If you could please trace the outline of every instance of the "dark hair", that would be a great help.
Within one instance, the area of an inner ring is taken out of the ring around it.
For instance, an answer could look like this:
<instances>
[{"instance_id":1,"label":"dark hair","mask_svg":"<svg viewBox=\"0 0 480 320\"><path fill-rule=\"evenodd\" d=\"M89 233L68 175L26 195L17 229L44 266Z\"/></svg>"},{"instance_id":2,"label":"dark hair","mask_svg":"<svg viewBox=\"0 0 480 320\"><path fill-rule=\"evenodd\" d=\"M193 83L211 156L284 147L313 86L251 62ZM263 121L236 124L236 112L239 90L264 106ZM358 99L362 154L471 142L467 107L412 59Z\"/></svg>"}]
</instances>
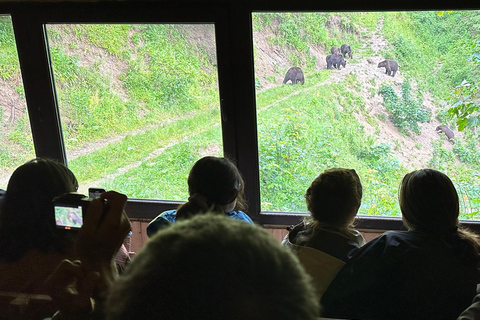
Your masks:
<instances>
[{"instance_id":1,"label":"dark hair","mask_svg":"<svg viewBox=\"0 0 480 320\"><path fill-rule=\"evenodd\" d=\"M405 175L401 183L399 191L399 202L402 213L402 218L404 223L409 229L421 231L461 240L461 242L456 244L452 241L452 245L458 246L458 252L468 257L473 257L474 260L479 261L480 246L478 242L478 236L467 229L458 229L459 223L458 219L459 213L459 199L458 194L451 180L444 174L436 170L430 169L421 169L409 173Z\"/></svg>"},{"instance_id":2,"label":"dark hair","mask_svg":"<svg viewBox=\"0 0 480 320\"><path fill-rule=\"evenodd\" d=\"M77 191L78 183L73 173L62 163L52 160L41 158L36 158L24 164L16 169L9 180L5 197L0 212L0 258L9 261L18 261L28 250L37 249L46 252L51 249L63 253L68 242L68 234L64 231L56 229L52 200L56 197L68 192Z\"/></svg>"},{"instance_id":3,"label":"dark hair","mask_svg":"<svg viewBox=\"0 0 480 320\"><path fill-rule=\"evenodd\" d=\"M208 156L202 158L196 162L190 171L188 179L189 192L190 197L188 202L179 207L176 215L177 219L184 219L196 214L209 211L217 213L224 213L222 206L226 205L236 200L236 209L245 211L247 207L244 198L244 181L237 167L228 158Z\"/></svg>"},{"instance_id":4,"label":"dark hair","mask_svg":"<svg viewBox=\"0 0 480 320\"><path fill-rule=\"evenodd\" d=\"M457 192L451 180L444 174L438 171L431 169L423 169L414 171L405 175L400 186L399 195L399 202L404 222L408 228L413 229L436 230L444 230L456 228L458 224L459 208L459 200Z\"/></svg>"},{"instance_id":5,"label":"dark hair","mask_svg":"<svg viewBox=\"0 0 480 320\"><path fill-rule=\"evenodd\" d=\"M110 290L106 306L107 320L154 319L162 318L174 320L188 319L271 320L316 320L319 307L309 278L293 253L287 250L267 232L259 227L223 216L206 214L174 224L170 227L159 231L151 238L126 271Z\"/></svg>"},{"instance_id":6,"label":"dark hair","mask_svg":"<svg viewBox=\"0 0 480 320\"><path fill-rule=\"evenodd\" d=\"M308 209L316 223L323 223L340 228L346 228L351 226L359 208L361 203L362 193L362 187L360 179L355 170L351 169L337 168L332 168L325 171L316 178L307 190L305 196Z\"/></svg>"}]
</instances>

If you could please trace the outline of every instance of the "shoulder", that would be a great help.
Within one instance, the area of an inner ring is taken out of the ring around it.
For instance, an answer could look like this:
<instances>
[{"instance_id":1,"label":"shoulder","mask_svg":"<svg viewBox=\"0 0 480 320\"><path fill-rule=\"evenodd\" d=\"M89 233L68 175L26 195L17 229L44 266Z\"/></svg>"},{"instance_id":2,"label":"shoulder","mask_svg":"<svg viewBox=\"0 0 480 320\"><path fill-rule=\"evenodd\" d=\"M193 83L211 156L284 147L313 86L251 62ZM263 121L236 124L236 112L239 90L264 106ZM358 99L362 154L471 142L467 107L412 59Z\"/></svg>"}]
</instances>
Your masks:
<instances>
[{"instance_id":1,"label":"shoulder","mask_svg":"<svg viewBox=\"0 0 480 320\"><path fill-rule=\"evenodd\" d=\"M152 237L157 231L171 224L176 222L176 214L177 210L168 210L170 211L165 211L152 220L147 227L147 233L148 237Z\"/></svg>"},{"instance_id":2,"label":"shoulder","mask_svg":"<svg viewBox=\"0 0 480 320\"><path fill-rule=\"evenodd\" d=\"M167 210L169 211L165 211L154 219L161 218L165 219L172 223L175 223L176 221L176 216L177 210Z\"/></svg>"},{"instance_id":3,"label":"shoulder","mask_svg":"<svg viewBox=\"0 0 480 320\"><path fill-rule=\"evenodd\" d=\"M364 246L366 243L366 242L363 236L358 230L352 229L353 230L348 230L346 233L347 237L356 242L359 246L360 247Z\"/></svg>"},{"instance_id":4,"label":"shoulder","mask_svg":"<svg viewBox=\"0 0 480 320\"><path fill-rule=\"evenodd\" d=\"M229 211L231 212L226 212L225 215L238 220L242 220L247 222L253 224L253 222L251 218L248 215L241 211Z\"/></svg>"},{"instance_id":5,"label":"shoulder","mask_svg":"<svg viewBox=\"0 0 480 320\"><path fill-rule=\"evenodd\" d=\"M402 231L388 231L359 248L351 260L356 260L369 257L375 257L405 252L412 244L416 242L414 236L410 232Z\"/></svg>"}]
</instances>

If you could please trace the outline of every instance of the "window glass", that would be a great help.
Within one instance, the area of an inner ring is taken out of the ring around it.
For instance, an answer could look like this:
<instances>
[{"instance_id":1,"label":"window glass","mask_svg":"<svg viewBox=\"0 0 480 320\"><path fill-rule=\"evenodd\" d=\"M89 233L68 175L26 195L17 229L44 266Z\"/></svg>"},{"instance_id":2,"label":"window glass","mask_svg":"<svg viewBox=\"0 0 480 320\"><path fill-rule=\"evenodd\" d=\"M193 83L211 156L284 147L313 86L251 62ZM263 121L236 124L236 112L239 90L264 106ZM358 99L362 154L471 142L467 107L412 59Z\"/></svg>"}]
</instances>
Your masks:
<instances>
[{"instance_id":1,"label":"window glass","mask_svg":"<svg viewBox=\"0 0 480 320\"><path fill-rule=\"evenodd\" d=\"M460 98L462 89L480 84L478 37L480 13L476 11L430 12L253 13L253 28L261 190L261 210L269 211L307 212L304 196L306 190L316 176L328 168L341 167L356 169L362 181L364 193L360 214L373 215L400 216L398 204L398 186L405 173L422 168L434 168L446 173L455 183L462 201L461 219L480 219L480 180L479 175L480 143L475 126L458 132L455 120L448 117L448 109ZM287 72L291 67L299 67L303 75L297 69ZM340 49L339 56L335 54L334 46Z\"/></svg>"},{"instance_id":2,"label":"window glass","mask_svg":"<svg viewBox=\"0 0 480 320\"><path fill-rule=\"evenodd\" d=\"M88 187L101 187L120 191L132 198L145 198L183 200L187 198L187 175L194 162L199 158L206 155L222 156L222 149L214 25L141 25L65 24L61 25L47 25L48 38L69 168L75 173L79 180L81 192L85 193Z\"/></svg>"},{"instance_id":3,"label":"window glass","mask_svg":"<svg viewBox=\"0 0 480 320\"><path fill-rule=\"evenodd\" d=\"M0 15L0 122L0 189L6 189L10 177L15 168L27 161L35 157L33 142L23 86L11 18L10 16Z\"/></svg>"}]
</instances>

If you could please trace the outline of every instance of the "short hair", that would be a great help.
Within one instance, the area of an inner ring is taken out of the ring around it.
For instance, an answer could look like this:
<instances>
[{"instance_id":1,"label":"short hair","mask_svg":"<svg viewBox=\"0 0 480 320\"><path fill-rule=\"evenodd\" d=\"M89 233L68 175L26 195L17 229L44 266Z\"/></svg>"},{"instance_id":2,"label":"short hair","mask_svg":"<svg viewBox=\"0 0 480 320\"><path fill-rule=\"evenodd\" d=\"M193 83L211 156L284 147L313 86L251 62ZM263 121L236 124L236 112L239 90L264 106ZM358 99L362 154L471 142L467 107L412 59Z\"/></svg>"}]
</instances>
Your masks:
<instances>
[{"instance_id":1,"label":"short hair","mask_svg":"<svg viewBox=\"0 0 480 320\"><path fill-rule=\"evenodd\" d=\"M313 219L317 222L325 223L340 227L347 227L351 225L356 215L361 203L362 193L362 185L359 177L354 169L337 168L333 168L324 171L315 179L307 190L305 196L308 209Z\"/></svg>"},{"instance_id":2,"label":"short hair","mask_svg":"<svg viewBox=\"0 0 480 320\"><path fill-rule=\"evenodd\" d=\"M294 255L283 247L269 233L257 226L223 216L206 214L199 215L177 223L159 232L149 240L119 280L110 290L106 306L107 319L113 320L146 319L165 319L178 320L182 319L277 320L301 320L316 319L319 308L309 278Z\"/></svg>"},{"instance_id":3,"label":"short hair","mask_svg":"<svg viewBox=\"0 0 480 320\"><path fill-rule=\"evenodd\" d=\"M430 169L421 169L409 173L405 175L401 183L399 191L399 202L404 222L409 229L416 229L445 230L454 228L458 225L459 207L459 200L457 192L451 180L444 174L436 170Z\"/></svg>"},{"instance_id":4,"label":"short hair","mask_svg":"<svg viewBox=\"0 0 480 320\"><path fill-rule=\"evenodd\" d=\"M73 173L62 163L53 160L42 158L36 158L22 165L15 170L10 178L3 203L0 209L0 259L13 262L18 260L28 251L32 249L38 249L44 252L53 249L61 253L65 250L70 236L63 231L56 229L52 200L56 197L68 192L77 191L78 183Z\"/></svg>"}]
</instances>

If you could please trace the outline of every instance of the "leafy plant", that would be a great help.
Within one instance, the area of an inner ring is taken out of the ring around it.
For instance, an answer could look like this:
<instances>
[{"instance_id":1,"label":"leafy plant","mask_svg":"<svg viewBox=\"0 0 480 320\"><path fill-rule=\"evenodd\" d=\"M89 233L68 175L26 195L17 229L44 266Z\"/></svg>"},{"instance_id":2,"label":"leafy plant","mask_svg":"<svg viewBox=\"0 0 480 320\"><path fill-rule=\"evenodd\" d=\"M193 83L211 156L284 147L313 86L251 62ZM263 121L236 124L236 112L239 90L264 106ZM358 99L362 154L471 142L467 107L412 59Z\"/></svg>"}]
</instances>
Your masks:
<instances>
[{"instance_id":1,"label":"leafy plant","mask_svg":"<svg viewBox=\"0 0 480 320\"><path fill-rule=\"evenodd\" d=\"M358 157L367 163L370 168L377 170L381 176L386 176L400 168L400 160L392 157L391 145L387 143L382 143L380 144L374 145L365 150L363 150L359 153Z\"/></svg>"},{"instance_id":2,"label":"leafy plant","mask_svg":"<svg viewBox=\"0 0 480 320\"><path fill-rule=\"evenodd\" d=\"M380 86L379 92L383 97L386 108L390 115L390 118L396 127L398 127L403 134L408 134L408 130L411 130L420 135L420 128L419 123L423 123L430 120L430 115L423 107L423 102L421 98L414 98L411 93L411 86L409 81L404 81L401 86L402 97L399 98L392 87L384 83Z\"/></svg>"}]
</instances>

